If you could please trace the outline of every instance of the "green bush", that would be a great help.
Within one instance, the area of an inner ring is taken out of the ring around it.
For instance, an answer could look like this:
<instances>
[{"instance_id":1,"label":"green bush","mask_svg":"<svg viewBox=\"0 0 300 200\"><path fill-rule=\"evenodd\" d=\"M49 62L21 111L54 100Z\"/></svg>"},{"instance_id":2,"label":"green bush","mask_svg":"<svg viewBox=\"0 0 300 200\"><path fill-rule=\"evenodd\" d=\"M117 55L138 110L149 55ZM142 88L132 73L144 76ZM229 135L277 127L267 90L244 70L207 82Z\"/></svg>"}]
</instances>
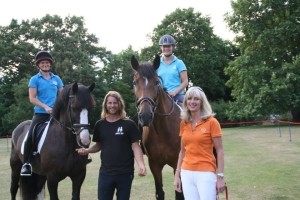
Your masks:
<instances>
[{"instance_id":1,"label":"green bush","mask_svg":"<svg viewBox=\"0 0 300 200\"><path fill-rule=\"evenodd\" d=\"M227 115L226 110L230 109L229 108L229 103L224 101L225 100L217 100L219 101L211 102L211 105L213 110L216 114L216 116L215 116L218 120L220 122L227 122L229 121L229 117Z\"/></svg>"}]
</instances>

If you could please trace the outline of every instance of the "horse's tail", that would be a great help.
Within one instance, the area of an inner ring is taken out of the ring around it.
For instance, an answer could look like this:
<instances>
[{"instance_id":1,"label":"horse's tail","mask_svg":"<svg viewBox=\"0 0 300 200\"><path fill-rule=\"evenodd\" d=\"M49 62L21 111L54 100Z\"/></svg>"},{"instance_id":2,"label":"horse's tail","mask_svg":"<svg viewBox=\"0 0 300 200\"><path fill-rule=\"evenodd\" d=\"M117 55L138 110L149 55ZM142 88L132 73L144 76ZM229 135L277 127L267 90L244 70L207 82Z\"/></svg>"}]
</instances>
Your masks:
<instances>
[{"instance_id":1,"label":"horse's tail","mask_svg":"<svg viewBox=\"0 0 300 200\"><path fill-rule=\"evenodd\" d=\"M37 174L33 173L32 174L31 176L21 176L20 181L20 185L21 195L23 200L30 200L37 199L38 195L42 190L46 180L46 178Z\"/></svg>"}]
</instances>

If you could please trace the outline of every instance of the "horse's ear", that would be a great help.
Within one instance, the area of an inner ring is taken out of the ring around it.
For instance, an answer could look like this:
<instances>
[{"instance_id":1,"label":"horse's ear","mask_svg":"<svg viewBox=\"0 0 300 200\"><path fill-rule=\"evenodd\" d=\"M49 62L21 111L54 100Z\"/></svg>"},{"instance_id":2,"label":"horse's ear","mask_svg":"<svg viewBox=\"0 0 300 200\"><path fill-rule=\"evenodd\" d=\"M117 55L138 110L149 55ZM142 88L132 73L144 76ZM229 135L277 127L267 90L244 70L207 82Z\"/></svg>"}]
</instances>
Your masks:
<instances>
[{"instance_id":1,"label":"horse's ear","mask_svg":"<svg viewBox=\"0 0 300 200\"><path fill-rule=\"evenodd\" d=\"M95 87L95 83L94 82L88 87L90 91L91 93Z\"/></svg>"},{"instance_id":2,"label":"horse's ear","mask_svg":"<svg viewBox=\"0 0 300 200\"><path fill-rule=\"evenodd\" d=\"M157 53L153 62L153 66L156 71L160 65L160 57Z\"/></svg>"},{"instance_id":3,"label":"horse's ear","mask_svg":"<svg viewBox=\"0 0 300 200\"><path fill-rule=\"evenodd\" d=\"M75 95L78 91L78 86L77 82L74 82L72 86L73 95L74 93Z\"/></svg>"},{"instance_id":4,"label":"horse's ear","mask_svg":"<svg viewBox=\"0 0 300 200\"><path fill-rule=\"evenodd\" d=\"M131 61L131 65L134 70L138 71L139 63L135 56L133 55L132 54Z\"/></svg>"}]
</instances>

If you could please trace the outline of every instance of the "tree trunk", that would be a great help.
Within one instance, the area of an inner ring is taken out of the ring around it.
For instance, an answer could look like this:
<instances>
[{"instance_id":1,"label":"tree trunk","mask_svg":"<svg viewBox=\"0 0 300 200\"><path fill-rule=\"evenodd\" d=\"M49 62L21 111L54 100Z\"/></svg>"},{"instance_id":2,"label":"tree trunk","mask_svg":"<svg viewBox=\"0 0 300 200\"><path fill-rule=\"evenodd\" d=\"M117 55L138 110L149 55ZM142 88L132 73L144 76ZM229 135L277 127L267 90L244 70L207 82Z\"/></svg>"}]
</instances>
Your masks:
<instances>
[{"instance_id":1,"label":"tree trunk","mask_svg":"<svg viewBox=\"0 0 300 200\"><path fill-rule=\"evenodd\" d=\"M291 111L292 117L292 121L295 122L300 122L300 109L294 109Z\"/></svg>"}]
</instances>

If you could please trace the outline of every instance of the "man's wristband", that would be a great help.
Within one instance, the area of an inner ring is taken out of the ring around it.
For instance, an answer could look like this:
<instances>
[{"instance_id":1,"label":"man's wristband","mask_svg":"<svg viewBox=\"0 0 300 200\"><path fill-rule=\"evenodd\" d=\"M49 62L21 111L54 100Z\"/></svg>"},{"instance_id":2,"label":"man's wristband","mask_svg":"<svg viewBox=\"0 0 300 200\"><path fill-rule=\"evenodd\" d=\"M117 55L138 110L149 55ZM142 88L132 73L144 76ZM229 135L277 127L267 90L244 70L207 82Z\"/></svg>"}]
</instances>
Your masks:
<instances>
[{"instance_id":1,"label":"man's wristband","mask_svg":"<svg viewBox=\"0 0 300 200\"><path fill-rule=\"evenodd\" d=\"M218 173L217 176L222 177L224 177L224 174L222 173Z\"/></svg>"}]
</instances>

